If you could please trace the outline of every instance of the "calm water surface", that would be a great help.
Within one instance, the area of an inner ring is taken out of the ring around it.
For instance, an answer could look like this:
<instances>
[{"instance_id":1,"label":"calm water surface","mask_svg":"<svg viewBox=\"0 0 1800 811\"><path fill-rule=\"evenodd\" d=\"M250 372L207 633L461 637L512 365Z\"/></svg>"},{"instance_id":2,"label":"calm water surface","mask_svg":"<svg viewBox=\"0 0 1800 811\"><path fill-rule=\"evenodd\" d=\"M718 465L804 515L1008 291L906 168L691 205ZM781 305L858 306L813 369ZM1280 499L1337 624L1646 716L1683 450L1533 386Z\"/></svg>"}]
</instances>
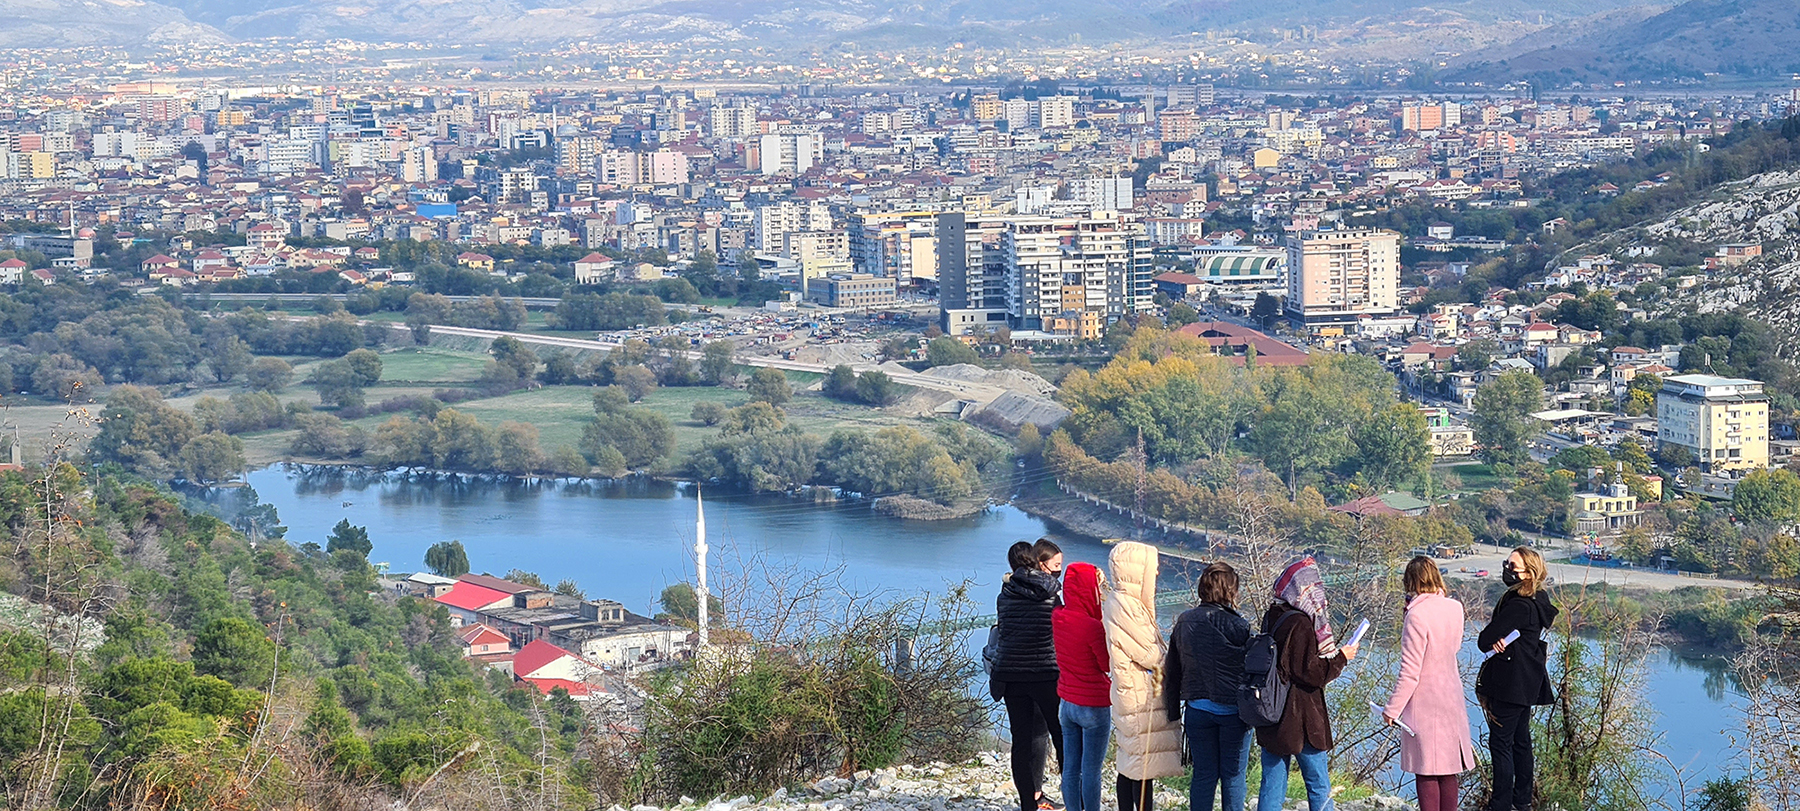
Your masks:
<instances>
[{"instance_id":1,"label":"calm water surface","mask_svg":"<svg viewBox=\"0 0 1800 811\"><path fill-rule=\"evenodd\" d=\"M570 577L591 596L612 598L641 613L653 613L655 598L666 584L692 580L695 500L692 486L640 480L618 483L492 479L437 475L374 474L353 469L274 466L248 476L264 502L275 505L293 543L323 542L341 518L368 528L374 548L370 558L400 572L420 570L425 549L440 540L461 540L474 571L502 574L514 567L537 573L548 583ZM1049 536L1061 545L1068 561L1104 562L1107 546L1008 506L961 520L941 522L904 521L877 515L860 502L815 503L786 497L707 493L704 499L714 568L751 555L809 571L842 568L847 581L862 591L937 592L966 579L973 582L977 604L986 607L1004 569L1004 552L1013 541ZM1742 697L1731 690L1719 661L1664 653L1652 657L1648 699L1662 714L1663 749L1677 765L1711 775L1723 768L1728 739L1723 730L1739 721L1734 708Z\"/></svg>"}]
</instances>

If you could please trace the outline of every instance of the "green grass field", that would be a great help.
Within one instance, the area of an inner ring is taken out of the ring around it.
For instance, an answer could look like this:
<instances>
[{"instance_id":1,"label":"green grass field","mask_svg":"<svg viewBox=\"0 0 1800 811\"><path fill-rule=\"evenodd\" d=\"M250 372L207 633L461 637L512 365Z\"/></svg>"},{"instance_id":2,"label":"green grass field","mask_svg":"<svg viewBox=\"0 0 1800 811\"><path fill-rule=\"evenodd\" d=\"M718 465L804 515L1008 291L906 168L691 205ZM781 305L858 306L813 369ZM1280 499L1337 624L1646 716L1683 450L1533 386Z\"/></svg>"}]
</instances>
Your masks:
<instances>
[{"instance_id":1,"label":"green grass field","mask_svg":"<svg viewBox=\"0 0 1800 811\"><path fill-rule=\"evenodd\" d=\"M429 347L409 347L382 353L381 384L404 383L425 383L450 384L471 382L479 378L488 360L487 355L480 353L451 351Z\"/></svg>"},{"instance_id":2,"label":"green grass field","mask_svg":"<svg viewBox=\"0 0 1800 811\"><path fill-rule=\"evenodd\" d=\"M1467 463L1458 465L1434 468L1434 474L1453 473L1461 479L1462 490L1466 492L1475 492L1502 487L1506 484L1494 473L1490 465L1478 463Z\"/></svg>"}]
</instances>

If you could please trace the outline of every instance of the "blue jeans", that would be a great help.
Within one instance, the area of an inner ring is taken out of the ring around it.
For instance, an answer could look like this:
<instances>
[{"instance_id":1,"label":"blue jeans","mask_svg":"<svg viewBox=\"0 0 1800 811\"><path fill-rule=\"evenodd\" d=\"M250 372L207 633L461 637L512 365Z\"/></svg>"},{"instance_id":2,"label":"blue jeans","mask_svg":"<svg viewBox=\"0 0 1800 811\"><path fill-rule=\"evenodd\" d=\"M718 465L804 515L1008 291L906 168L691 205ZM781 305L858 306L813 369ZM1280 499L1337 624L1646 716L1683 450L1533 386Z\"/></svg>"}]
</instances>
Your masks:
<instances>
[{"instance_id":1,"label":"blue jeans","mask_svg":"<svg viewBox=\"0 0 1800 811\"><path fill-rule=\"evenodd\" d=\"M1100 811L1102 769L1107 753L1111 727L1110 707L1086 707L1062 700L1059 715L1064 742L1062 765L1062 793L1066 811Z\"/></svg>"},{"instance_id":2,"label":"blue jeans","mask_svg":"<svg viewBox=\"0 0 1800 811\"><path fill-rule=\"evenodd\" d=\"M1215 794L1220 795L1221 811L1243 811L1247 792L1246 785L1250 735L1249 728L1235 712L1231 714L1215 713L1190 704L1185 712L1185 729L1193 768L1190 786L1190 811L1212 811Z\"/></svg>"},{"instance_id":3,"label":"blue jeans","mask_svg":"<svg viewBox=\"0 0 1800 811\"><path fill-rule=\"evenodd\" d=\"M1309 811L1333 811L1334 807L1330 797L1330 777L1328 767L1328 752L1307 746L1300 754L1291 758L1298 763L1305 784ZM1262 781L1259 793L1259 809L1280 809L1286 797L1289 773L1288 757L1272 755L1266 749L1261 752Z\"/></svg>"}]
</instances>

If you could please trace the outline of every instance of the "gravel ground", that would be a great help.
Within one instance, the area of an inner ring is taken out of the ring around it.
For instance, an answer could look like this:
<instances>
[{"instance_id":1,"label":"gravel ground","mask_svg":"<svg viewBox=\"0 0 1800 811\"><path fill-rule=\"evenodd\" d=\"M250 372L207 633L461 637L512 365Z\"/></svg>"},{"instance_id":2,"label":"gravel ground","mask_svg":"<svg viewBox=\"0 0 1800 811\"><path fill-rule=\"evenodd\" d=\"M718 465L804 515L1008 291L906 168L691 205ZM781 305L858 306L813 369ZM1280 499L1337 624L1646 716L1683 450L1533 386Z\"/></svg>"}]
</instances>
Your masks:
<instances>
[{"instance_id":1,"label":"gravel ground","mask_svg":"<svg viewBox=\"0 0 1800 811\"><path fill-rule=\"evenodd\" d=\"M763 809L786 811L896 811L922 809L933 811L1013 811L1017 808L1006 753L988 752L965 764L933 763L921 766L909 765L880 770L859 772L851 778L825 777L794 796L783 790L761 800L745 797L698 802L686 797L672 809L683 811L757 811ZM1413 805L1397 798L1380 796L1337 803L1337 811L1412 811ZM1188 800L1183 793L1160 787L1153 807L1167 811L1186 809ZM636 806L628 810L617 806L608 811L666 811L654 806ZM1110 787L1103 794L1103 806L1115 808ZM1292 811L1307 811L1305 801L1299 801ZM1247 808L1256 811L1256 801L1252 797Z\"/></svg>"}]
</instances>

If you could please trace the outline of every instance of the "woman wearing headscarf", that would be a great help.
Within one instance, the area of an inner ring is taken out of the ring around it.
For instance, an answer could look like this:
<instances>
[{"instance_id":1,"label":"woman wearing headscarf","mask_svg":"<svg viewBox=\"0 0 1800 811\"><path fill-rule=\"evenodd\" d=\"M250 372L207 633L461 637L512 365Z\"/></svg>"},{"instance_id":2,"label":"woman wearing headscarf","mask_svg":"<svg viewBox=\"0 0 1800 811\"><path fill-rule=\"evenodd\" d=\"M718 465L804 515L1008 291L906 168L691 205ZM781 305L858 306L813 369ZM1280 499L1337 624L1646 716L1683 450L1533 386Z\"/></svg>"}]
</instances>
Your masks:
<instances>
[{"instance_id":1,"label":"woman wearing headscarf","mask_svg":"<svg viewBox=\"0 0 1800 811\"><path fill-rule=\"evenodd\" d=\"M1402 630L1401 669L1395 688L1381 713L1390 725L1398 719L1411 733L1401 735L1401 770L1415 775L1420 811L1459 811L1460 773L1476 767L1463 684L1457 661L1464 634L1464 610L1461 602L1449 597L1437 563L1429 557L1419 556L1412 559L1404 570L1403 582L1407 598Z\"/></svg>"},{"instance_id":2,"label":"woman wearing headscarf","mask_svg":"<svg viewBox=\"0 0 1800 811\"><path fill-rule=\"evenodd\" d=\"M1059 719L1063 736L1062 797L1068 811L1100 811L1101 776L1110 738L1110 668L1100 600L1106 582L1093 564L1077 562L1066 566L1063 584L1063 603L1051 613L1058 671L1057 694L1061 700Z\"/></svg>"},{"instance_id":3,"label":"woman wearing headscarf","mask_svg":"<svg viewBox=\"0 0 1800 811\"><path fill-rule=\"evenodd\" d=\"M1121 811L1152 811L1153 779L1184 773L1181 756L1183 732L1179 724L1168 718L1163 706L1163 671L1167 650L1156 619L1155 604L1158 557L1155 548L1144 543L1120 542L1109 555L1109 566L1114 586L1108 591L1102 608L1112 674L1111 715L1117 739L1118 806Z\"/></svg>"},{"instance_id":4,"label":"woman wearing headscarf","mask_svg":"<svg viewBox=\"0 0 1800 811\"><path fill-rule=\"evenodd\" d=\"M1258 804L1259 809L1281 809L1287 790L1290 761L1298 765L1304 781L1310 810L1332 811L1328 754L1334 743L1324 692L1325 685L1336 679L1357 653L1357 645L1339 647L1332 630L1321 572L1315 560L1308 555L1289 565L1272 586L1273 601L1263 617L1262 630L1273 635L1277 649L1276 668L1291 686L1280 722L1257 729L1262 775Z\"/></svg>"}]
</instances>

